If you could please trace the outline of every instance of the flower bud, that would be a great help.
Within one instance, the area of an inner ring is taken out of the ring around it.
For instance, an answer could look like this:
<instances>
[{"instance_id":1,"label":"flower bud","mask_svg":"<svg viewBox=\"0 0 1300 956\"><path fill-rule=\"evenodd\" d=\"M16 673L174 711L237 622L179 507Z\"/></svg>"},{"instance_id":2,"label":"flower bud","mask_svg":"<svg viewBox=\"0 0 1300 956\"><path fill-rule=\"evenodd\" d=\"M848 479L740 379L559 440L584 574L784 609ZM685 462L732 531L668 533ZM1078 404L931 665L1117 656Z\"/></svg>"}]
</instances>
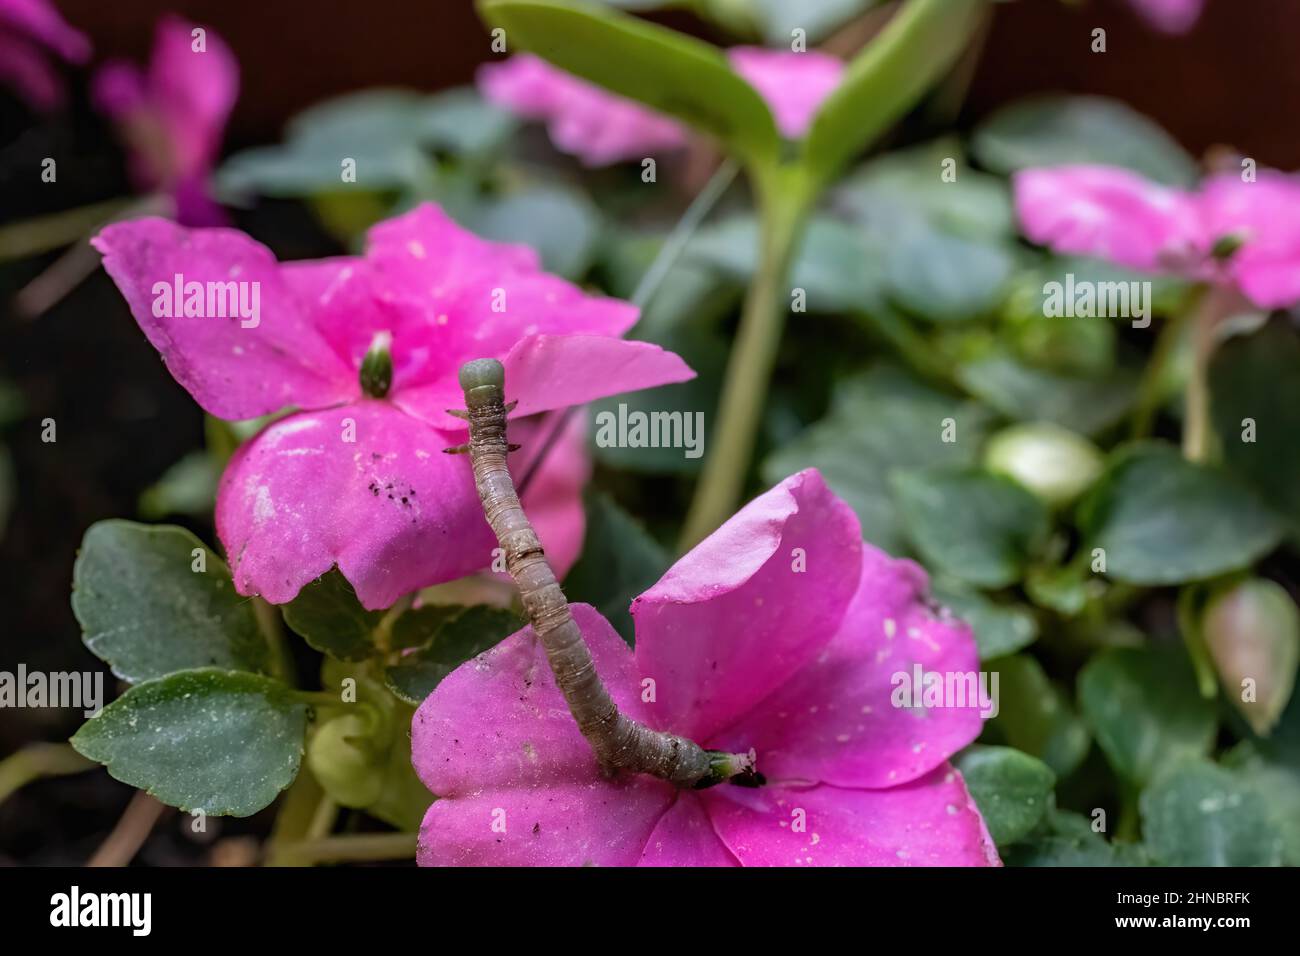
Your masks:
<instances>
[{"instance_id":1,"label":"flower bud","mask_svg":"<svg viewBox=\"0 0 1300 956\"><path fill-rule=\"evenodd\" d=\"M1054 507L1062 506L1074 500L1094 482L1103 468L1103 459L1097 448L1085 438L1065 428L1045 422L1011 425L993 436L985 449L984 464L990 471L1008 476Z\"/></svg>"},{"instance_id":2,"label":"flower bud","mask_svg":"<svg viewBox=\"0 0 1300 956\"><path fill-rule=\"evenodd\" d=\"M1300 612L1286 591L1274 582L1262 579L1248 579L1216 591L1207 602L1201 619L1201 634L1229 699L1258 735L1267 735L1286 707L1291 695L1300 658Z\"/></svg>"},{"instance_id":3,"label":"flower bud","mask_svg":"<svg viewBox=\"0 0 1300 956\"><path fill-rule=\"evenodd\" d=\"M316 731L307 749L307 764L330 797L346 807L367 807L381 797L384 781L384 761L372 746L369 722L359 715L348 714L327 721Z\"/></svg>"}]
</instances>

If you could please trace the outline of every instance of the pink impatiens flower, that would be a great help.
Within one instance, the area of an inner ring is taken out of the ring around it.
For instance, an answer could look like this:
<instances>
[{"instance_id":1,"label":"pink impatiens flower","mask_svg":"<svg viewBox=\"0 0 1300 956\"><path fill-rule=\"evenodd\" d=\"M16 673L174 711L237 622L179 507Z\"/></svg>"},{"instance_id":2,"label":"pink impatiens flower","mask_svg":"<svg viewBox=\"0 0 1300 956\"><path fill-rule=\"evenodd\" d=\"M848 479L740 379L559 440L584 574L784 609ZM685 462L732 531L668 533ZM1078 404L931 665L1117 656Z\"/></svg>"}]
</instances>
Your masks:
<instances>
[{"instance_id":1,"label":"pink impatiens flower","mask_svg":"<svg viewBox=\"0 0 1300 956\"><path fill-rule=\"evenodd\" d=\"M587 166L601 166L683 147L689 142L686 130L676 121L576 77L531 54L520 54L500 63L486 64L479 71L478 84L487 98L527 118L545 121L556 148L579 157ZM798 53L737 46L727 51L733 69L750 83L767 102L782 135L795 140L803 135L824 98L837 86L844 70L839 58L813 51Z\"/></svg>"},{"instance_id":2,"label":"pink impatiens flower","mask_svg":"<svg viewBox=\"0 0 1300 956\"><path fill-rule=\"evenodd\" d=\"M205 410L221 419L246 420L293 406L300 410L271 423L233 455L220 484L215 521L240 594L259 594L276 605L291 600L302 586L337 565L367 608L381 608L420 588L457 578L490 565L495 540L483 516L467 460L442 451L465 441L465 423L445 410L464 406L456 370L468 358L498 357L506 367L520 418L610 395L688 379L694 375L678 356L650 344L619 339L638 318L635 306L591 295L542 270L531 248L485 241L459 227L435 206L427 204L371 229L365 256L283 263L245 234L231 229L189 229L155 217L110 225L93 242L143 330L179 381ZM524 500L541 508L539 534L561 561L573 562L583 533L579 492L587 474L578 436L570 432L542 468ZM369 350L389 344L391 385L361 387L362 362ZM513 467L525 469L539 445L536 420L522 422L511 437L522 445Z\"/></svg>"},{"instance_id":3,"label":"pink impatiens flower","mask_svg":"<svg viewBox=\"0 0 1300 956\"><path fill-rule=\"evenodd\" d=\"M147 73L132 63L118 60L105 64L94 76L92 93L98 107L117 124L120 134L131 149L131 172L138 188L144 191L160 190L172 196L178 220L189 225L221 225L226 219L209 195L207 181L218 153L224 129L237 97L239 81L237 60L217 33L170 16L160 20Z\"/></svg>"},{"instance_id":4,"label":"pink impatiens flower","mask_svg":"<svg viewBox=\"0 0 1300 956\"><path fill-rule=\"evenodd\" d=\"M1188 32L1200 17L1204 6L1204 0L1130 0L1133 7L1152 25L1158 29L1171 34L1179 34Z\"/></svg>"},{"instance_id":5,"label":"pink impatiens flower","mask_svg":"<svg viewBox=\"0 0 1300 956\"><path fill-rule=\"evenodd\" d=\"M50 53L70 63L83 63L90 56L90 44L85 35L68 25L48 0L0 0L0 81L15 89L36 109L47 110L60 106L63 99L63 87L56 68L49 60Z\"/></svg>"},{"instance_id":6,"label":"pink impatiens flower","mask_svg":"<svg viewBox=\"0 0 1300 956\"><path fill-rule=\"evenodd\" d=\"M634 653L591 606L572 606L600 675L622 711L653 727L689 736L707 748L741 753L753 748L766 784L754 789L729 784L686 792L648 775L605 779L555 685L540 643L528 627L448 675L418 709L412 724L412 761L422 780L436 796L419 832L418 859L424 865L997 865L998 855L962 779L947 759L978 736L982 722L977 705L908 709L892 706L899 673L978 672L977 648L966 625L930 610L925 572L863 543L857 518L812 469L793 476L753 501L682 559L632 605L637 641Z\"/></svg>"},{"instance_id":7,"label":"pink impatiens flower","mask_svg":"<svg viewBox=\"0 0 1300 956\"><path fill-rule=\"evenodd\" d=\"M1014 175L1015 204L1023 231L1030 240L1062 253L1094 256L1132 269L1171 274L1237 288L1259 308L1285 308L1300 300L1300 182L1293 176L1261 169L1253 182L1229 172L1212 176L1193 192L1158 185L1126 169L1102 166L1065 166L1024 170Z\"/></svg>"}]
</instances>

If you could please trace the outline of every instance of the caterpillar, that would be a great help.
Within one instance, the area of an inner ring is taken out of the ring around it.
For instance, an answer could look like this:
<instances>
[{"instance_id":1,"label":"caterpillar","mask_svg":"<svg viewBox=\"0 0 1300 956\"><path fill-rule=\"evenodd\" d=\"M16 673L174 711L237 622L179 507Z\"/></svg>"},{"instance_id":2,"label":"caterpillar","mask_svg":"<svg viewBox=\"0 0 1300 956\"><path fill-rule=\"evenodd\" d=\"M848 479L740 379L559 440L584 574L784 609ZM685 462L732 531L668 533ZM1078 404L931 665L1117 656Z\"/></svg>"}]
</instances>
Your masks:
<instances>
[{"instance_id":1,"label":"caterpillar","mask_svg":"<svg viewBox=\"0 0 1300 956\"><path fill-rule=\"evenodd\" d=\"M651 774L682 788L703 788L727 781L752 787L764 783L754 766L754 755L708 751L689 738L651 729L621 713L595 669L590 652L536 534L520 502L506 459L513 447L507 440L507 418L518 402L505 402L504 366L495 359L475 359L462 365L458 374L467 409L448 411L469 422L469 442L445 451L469 454L478 495L486 518L504 553L507 570L518 588L525 612L544 650L556 682L580 730L593 749L604 772L610 776L623 772Z\"/></svg>"}]
</instances>

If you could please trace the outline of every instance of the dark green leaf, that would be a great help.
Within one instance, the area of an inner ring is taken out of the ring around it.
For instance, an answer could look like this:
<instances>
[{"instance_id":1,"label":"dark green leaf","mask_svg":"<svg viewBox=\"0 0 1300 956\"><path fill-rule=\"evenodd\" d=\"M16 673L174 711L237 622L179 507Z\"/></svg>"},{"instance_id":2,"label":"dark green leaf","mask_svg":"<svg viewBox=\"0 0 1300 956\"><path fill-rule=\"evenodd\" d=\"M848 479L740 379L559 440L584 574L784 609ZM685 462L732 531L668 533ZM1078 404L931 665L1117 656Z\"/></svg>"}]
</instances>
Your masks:
<instances>
[{"instance_id":1,"label":"dark green leaf","mask_svg":"<svg viewBox=\"0 0 1300 956\"><path fill-rule=\"evenodd\" d=\"M1252 742L1244 742L1225 755L1223 763L1232 773L1235 778L1252 789L1266 805L1269 817L1281 833L1284 841L1284 863L1289 866L1300 866L1300 765L1269 762Z\"/></svg>"},{"instance_id":2,"label":"dark green leaf","mask_svg":"<svg viewBox=\"0 0 1300 956\"><path fill-rule=\"evenodd\" d=\"M556 65L617 94L644 103L656 111L678 117L725 142L733 152L753 162L769 163L775 160L780 142L771 114L761 96L731 69L719 49L667 28L589 4L559 0L480 0L479 7L485 21L506 31L509 43L543 57Z\"/></svg>"},{"instance_id":3,"label":"dark green leaf","mask_svg":"<svg viewBox=\"0 0 1300 956\"><path fill-rule=\"evenodd\" d=\"M1086 726L1074 712L1067 696L1062 689L1048 678L1036 660L1027 655L1016 655L988 662L987 669L998 674L999 713L991 722L995 738L1040 759L1051 768L1059 779L1066 777L1077 768L1087 755L1091 739Z\"/></svg>"},{"instance_id":4,"label":"dark green leaf","mask_svg":"<svg viewBox=\"0 0 1300 956\"><path fill-rule=\"evenodd\" d=\"M157 520L173 514L196 516L210 515L213 509L221 468L212 456L204 450L189 453L169 468L156 483L145 490L140 496L139 509L142 516L150 520Z\"/></svg>"},{"instance_id":5,"label":"dark green leaf","mask_svg":"<svg viewBox=\"0 0 1300 956\"><path fill-rule=\"evenodd\" d=\"M265 807L296 777L302 755L307 709L284 684L258 675L204 668L179 672L135 686L82 726L70 741L81 754L106 765L113 778L146 791L168 805L215 815L249 816Z\"/></svg>"},{"instance_id":6,"label":"dark green leaf","mask_svg":"<svg viewBox=\"0 0 1300 956\"><path fill-rule=\"evenodd\" d=\"M257 672L269 672L272 652L257 626L250 600L236 594L228 569L222 560L187 530L172 526L150 526L117 519L98 522L87 529L73 572L72 606L88 649L109 664L116 676L135 683L178 671L209 666ZM204 571L194 571L200 550Z\"/></svg>"},{"instance_id":7,"label":"dark green leaf","mask_svg":"<svg viewBox=\"0 0 1300 956\"><path fill-rule=\"evenodd\" d=\"M1300 336L1283 321L1270 321L1254 335L1231 339L1218 349L1209 373L1214 420L1226 464L1253 487L1269 503L1289 519L1292 535L1300 534L1300 373Z\"/></svg>"},{"instance_id":8,"label":"dark green leaf","mask_svg":"<svg viewBox=\"0 0 1300 956\"><path fill-rule=\"evenodd\" d=\"M412 704L420 704L444 678L462 664L489 649L526 625L515 614L504 609L479 604L469 608L446 621L436 632L428 645L403 657L400 662L385 671L385 680L390 690L401 699Z\"/></svg>"},{"instance_id":9,"label":"dark green leaf","mask_svg":"<svg viewBox=\"0 0 1300 956\"><path fill-rule=\"evenodd\" d=\"M914 314L936 322L962 322L977 318L991 311L1001 299L1014 267L1014 257L1001 245L947 234L926 227L905 231L892 246L887 267L890 297L901 307Z\"/></svg>"},{"instance_id":10,"label":"dark green leaf","mask_svg":"<svg viewBox=\"0 0 1300 956\"><path fill-rule=\"evenodd\" d=\"M1042 827L1027 839L1001 853L1006 866L1043 867L1103 867L1148 865L1142 849L1129 844L1112 844L1093 829L1089 820L1075 813L1054 809L1048 814Z\"/></svg>"},{"instance_id":11,"label":"dark green leaf","mask_svg":"<svg viewBox=\"0 0 1300 956\"><path fill-rule=\"evenodd\" d=\"M1049 809L1055 776L1050 768L1040 760L1012 748L991 746L976 746L966 750L957 758L956 763L996 845L1002 847L1017 842L1036 827Z\"/></svg>"},{"instance_id":12,"label":"dark green leaf","mask_svg":"<svg viewBox=\"0 0 1300 956\"><path fill-rule=\"evenodd\" d=\"M1119 101L1089 96L1045 96L1016 103L998 111L977 129L972 142L973 153L983 166L1005 175L1025 168L1074 164L1095 164L1128 167L1156 181L1172 185L1191 185L1198 175L1194 160L1159 126Z\"/></svg>"},{"instance_id":13,"label":"dark green leaf","mask_svg":"<svg viewBox=\"0 0 1300 956\"><path fill-rule=\"evenodd\" d=\"M949 70L970 40L985 9L982 0L911 0L895 14L888 24L850 63L839 86L823 103L807 135L804 162L814 180L827 184L854 155L888 128L918 102L928 89Z\"/></svg>"},{"instance_id":14,"label":"dark green leaf","mask_svg":"<svg viewBox=\"0 0 1300 956\"><path fill-rule=\"evenodd\" d=\"M905 548L888 475L896 469L933 466L959 467L973 462L992 419L982 407L921 385L910 376L890 366L880 366L837 385L829 416L768 458L762 467L765 481L773 484L806 467L818 467L833 489L852 506L860 518L865 539L887 551L899 555ZM946 418L955 421L957 441L942 441Z\"/></svg>"},{"instance_id":15,"label":"dark green leaf","mask_svg":"<svg viewBox=\"0 0 1300 956\"><path fill-rule=\"evenodd\" d=\"M1285 839L1262 796L1231 772L1204 760L1193 760L1172 768L1143 792L1140 803L1147 846L1157 863L1174 866L1278 866L1283 864Z\"/></svg>"},{"instance_id":16,"label":"dark green leaf","mask_svg":"<svg viewBox=\"0 0 1300 956\"><path fill-rule=\"evenodd\" d=\"M932 469L900 472L892 478L904 531L930 567L955 579L983 588L998 588L1017 582L1028 560L1046 536L1049 516L1041 501L1010 479L971 469L957 471Z\"/></svg>"},{"instance_id":17,"label":"dark green leaf","mask_svg":"<svg viewBox=\"0 0 1300 956\"><path fill-rule=\"evenodd\" d=\"M1142 787L1156 778L1161 771L1183 760L1207 754L1213 742L1217 726L1213 704L1199 695L1193 672L1181 648L1166 650L1109 648L1094 656L1079 674L1078 691L1079 705L1111 767L1123 778Z\"/></svg>"},{"instance_id":18,"label":"dark green leaf","mask_svg":"<svg viewBox=\"0 0 1300 956\"><path fill-rule=\"evenodd\" d=\"M456 155L479 158L498 151L515 131L519 121L510 112L485 100L472 86L445 91L425 99L420 106L414 132L419 141Z\"/></svg>"},{"instance_id":19,"label":"dark green leaf","mask_svg":"<svg viewBox=\"0 0 1300 956\"><path fill-rule=\"evenodd\" d=\"M1125 369L1116 369L1104 377L1080 377L1063 375L1030 366L998 349L963 363L957 369L957 380L975 396L1007 417L1020 421L1048 421L1087 435L1094 435L1119 421L1133 404L1137 389L1137 377Z\"/></svg>"},{"instance_id":20,"label":"dark green leaf","mask_svg":"<svg viewBox=\"0 0 1300 956\"><path fill-rule=\"evenodd\" d=\"M362 660L374 653L375 630L385 614L381 611L368 611L361 605L351 585L336 568L303 587L295 599L281 608L287 624L314 648L342 660Z\"/></svg>"},{"instance_id":21,"label":"dark green leaf","mask_svg":"<svg viewBox=\"0 0 1300 956\"><path fill-rule=\"evenodd\" d=\"M587 529L582 556L566 577L564 587L568 600L591 604L615 627L629 644L633 643L634 633L629 608L632 600L659 580L671 563L671 557L636 521L608 497L598 492L586 494Z\"/></svg>"},{"instance_id":22,"label":"dark green leaf","mask_svg":"<svg viewBox=\"0 0 1300 956\"><path fill-rule=\"evenodd\" d=\"M1080 524L1089 548L1104 548L1107 574L1114 579L1142 585L1165 585L1204 579L1247 566L1274 548L1284 531L1281 520L1248 490L1220 471L1187 462L1171 447L1150 443L1128 447L1113 456L1107 470L1080 507Z\"/></svg>"}]
</instances>

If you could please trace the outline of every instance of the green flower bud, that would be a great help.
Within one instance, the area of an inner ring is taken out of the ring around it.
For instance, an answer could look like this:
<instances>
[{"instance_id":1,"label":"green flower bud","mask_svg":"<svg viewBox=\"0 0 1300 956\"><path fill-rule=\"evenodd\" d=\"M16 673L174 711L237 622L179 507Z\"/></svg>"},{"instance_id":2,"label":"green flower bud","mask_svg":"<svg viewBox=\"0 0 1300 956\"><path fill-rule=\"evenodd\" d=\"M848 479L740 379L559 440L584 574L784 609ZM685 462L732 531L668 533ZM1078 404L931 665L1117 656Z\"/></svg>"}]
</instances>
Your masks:
<instances>
[{"instance_id":1,"label":"green flower bud","mask_svg":"<svg viewBox=\"0 0 1300 956\"><path fill-rule=\"evenodd\" d=\"M389 331L376 332L362 361L360 369L360 382L362 390L366 395L375 398L384 398L391 387L393 375L393 366L391 354L392 335Z\"/></svg>"},{"instance_id":2,"label":"green flower bud","mask_svg":"<svg viewBox=\"0 0 1300 956\"><path fill-rule=\"evenodd\" d=\"M1286 591L1275 582L1253 578L1222 588L1211 595L1202 614L1201 633L1228 698L1258 735L1267 735L1283 712L1291 696L1300 659L1300 612Z\"/></svg>"},{"instance_id":3,"label":"green flower bud","mask_svg":"<svg viewBox=\"0 0 1300 956\"><path fill-rule=\"evenodd\" d=\"M349 714L326 721L314 734L307 748L307 765L329 795L344 807L368 807L381 797L384 783L384 756L371 736L371 723L359 715Z\"/></svg>"},{"instance_id":4,"label":"green flower bud","mask_svg":"<svg viewBox=\"0 0 1300 956\"><path fill-rule=\"evenodd\" d=\"M1045 422L1012 425L998 433L988 442L984 457L985 467L990 471L1008 476L1054 507L1062 506L1074 500L1096 480L1103 468L1103 458L1096 446L1080 435L1057 425Z\"/></svg>"}]
</instances>

